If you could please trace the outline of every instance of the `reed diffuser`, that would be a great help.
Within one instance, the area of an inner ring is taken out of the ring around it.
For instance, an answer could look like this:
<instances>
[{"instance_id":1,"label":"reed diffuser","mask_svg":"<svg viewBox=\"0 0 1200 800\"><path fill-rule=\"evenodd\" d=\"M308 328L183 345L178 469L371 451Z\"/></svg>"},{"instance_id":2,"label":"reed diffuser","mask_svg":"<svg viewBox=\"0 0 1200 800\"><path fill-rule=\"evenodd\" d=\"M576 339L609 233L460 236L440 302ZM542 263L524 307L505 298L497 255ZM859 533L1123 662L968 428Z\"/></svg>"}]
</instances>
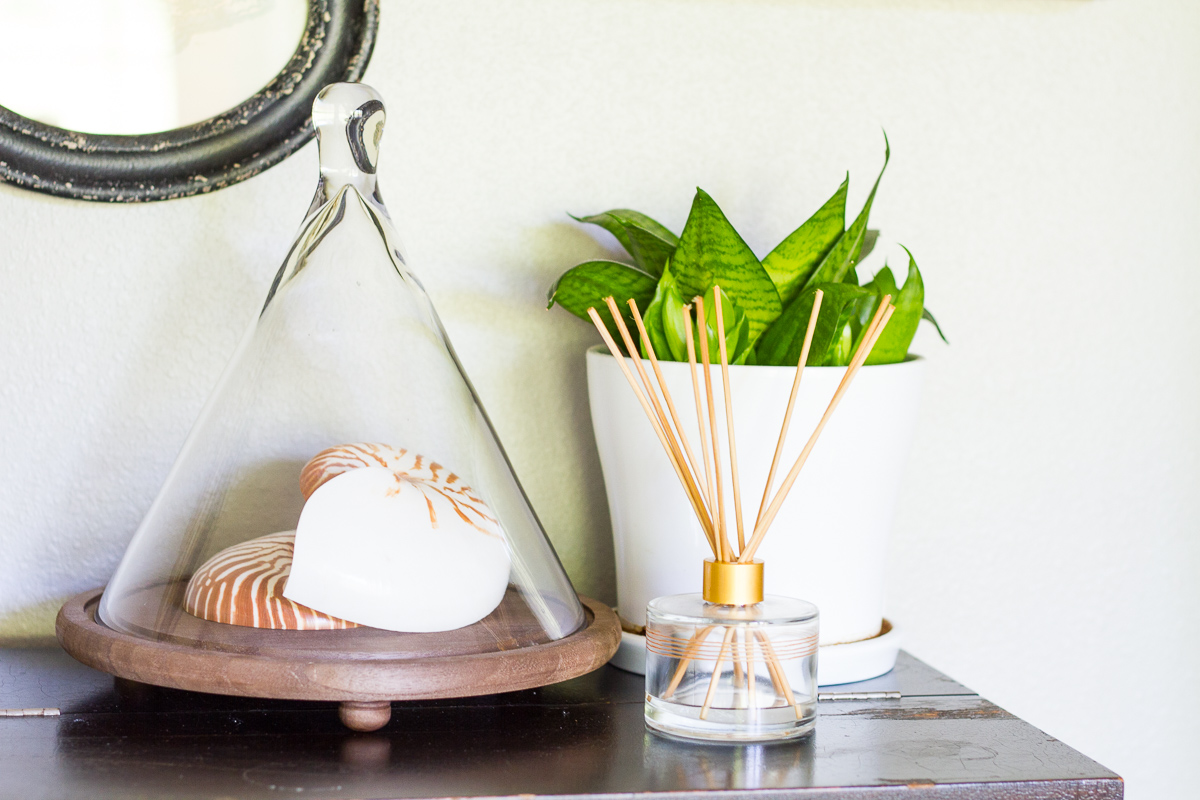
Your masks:
<instances>
[{"instance_id":1,"label":"reed diffuser","mask_svg":"<svg viewBox=\"0 0 1200 800\"><path fill-rule=\"evenodd\" d=\"M700 447L698 459L663 376L636 301L628 304L654 378L653 382L614 297L604 299L633 365L633 371L594 306L587 311L636 396L681 483L713 555L703 562L703 592L656 598L647 605L646 722L651 728L673 735L707 740L763 741L793 738L807 734L815 726L817 705L816 668L819 616L816 606L802 600L764 594L764 563L754 556L830 418L896 309L885 295L860 340L844 376L812 434L775 493L771 494L824 294L817 290L774 454L752 529L744 523L720 286L714 286L714 306L733 508L727 509L711 357L703 297L696 297L683 311Z\"/></svg>"}]
</instances>

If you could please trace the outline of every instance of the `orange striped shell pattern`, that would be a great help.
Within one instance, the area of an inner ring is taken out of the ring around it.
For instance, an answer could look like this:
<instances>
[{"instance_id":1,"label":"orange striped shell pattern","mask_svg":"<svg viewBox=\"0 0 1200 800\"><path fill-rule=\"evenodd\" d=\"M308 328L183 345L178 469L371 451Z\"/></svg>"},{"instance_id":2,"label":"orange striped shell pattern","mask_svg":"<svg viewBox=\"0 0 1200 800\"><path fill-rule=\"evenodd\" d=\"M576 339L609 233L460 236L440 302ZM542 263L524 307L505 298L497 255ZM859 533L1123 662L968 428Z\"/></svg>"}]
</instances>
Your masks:
<instances>
[{"instance_id":1,"label":"orange striped shell pattern","mask_svg":"<svg viewBox=\"0 0 1200 800\"><path fill-rule=\"evenodd\" d=\"M497 521L484 501L457 475L431 459L405 449L382 444L358 443L331 447L319 453L306 464L300 475L300 489L306 501L321 485L345 472L362 467L384 467L393 471L397 477L413 484L426 495L432 528L438 526L437 515L433 499L438 498L448 501L453 512L462 520L480 532L501 538Z\"/></svg>"},{"instance_id":2,"label":"orange striped shell pattern","mask_svg":"<svg viewBox=\"0 0 1200 800\"><path fill-rule=\"evenodd\" d=\"M185 596L185 610L194 616L211 621L250 627L291 630L333 630L360 627L355 623L341 620L285 598L283 593L292 564L295 531L286 531L256 538L224 549L211 558L198 569L189 582Z\"/></svg>"}]
</instances>

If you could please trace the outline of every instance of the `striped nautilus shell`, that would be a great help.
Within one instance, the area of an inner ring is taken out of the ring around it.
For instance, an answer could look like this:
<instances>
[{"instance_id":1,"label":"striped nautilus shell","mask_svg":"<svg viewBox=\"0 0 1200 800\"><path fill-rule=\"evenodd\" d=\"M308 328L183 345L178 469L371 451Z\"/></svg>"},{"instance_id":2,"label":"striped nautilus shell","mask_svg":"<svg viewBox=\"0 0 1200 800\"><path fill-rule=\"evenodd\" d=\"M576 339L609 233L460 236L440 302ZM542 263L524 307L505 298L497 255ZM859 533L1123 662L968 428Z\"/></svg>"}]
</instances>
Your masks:
<instances>
[{"instance_id":1,"label":"striped nautilus shell","mask_svg":"<svg viewBox=\"0 0 1200 800\"><path fill-rule=\"evenodd\" d=\"M497 608L508 588L512 561L499 522L482 498L453 471L429 458L407 450L376 444L360 443L333 447L315 456L301 472L301 488L307 499L298 523L292 571L284 592L288 598L361 625L401 632L451 631L480 621Z\"/></svg>"},{"instance_id":2,"label":"striped nautilus shell","mask_svg":"<svg viewBox=\"0 0 1200 800\"><path fill-rule=\"evenodd\" d=\"M433 460L405 449L382 444L356 443L328 448L312 458L300 472L300 489L306 501L325 483L348 471L366 467L383 467L390 470L397 476L397 480L411 484L426 496L431 527L439 528L438 507L446 500L454 515L477 530L488 535L500 537L496 519L482 499L454 473Z\"/></svg>"},{"instance_id":3,"label":"striped nautilus shell","mask_svg":"<svg viewBox=\"0 0 1200 800\"><path fill-rule=\"evenodd\" d=\"M329 630L353 628L359 625L314 610L284 597L283 592L292 565L295 531L286 531L256 538L224 549L211 558L198 569L189 582L185 596L185 610L194 616L211 621L250 627L290 630Z\"/></svg>"},{"instance_id":4,"label":"striped nautilus shell","mask_svg":"<svg viewBox=\"0 0 1200 800\"><path fill-rule=\"evenodd\" d=\"M329 575L319 579L316 573L345 555L365 569L371 559L362 560L362 552L345 553L346 534L352 539L378 520L357 519L357 527L348 534L340 526L378 499L410 500L384 508L383 528L420 542L431 534L459 552L458 561L476 585L471 590L455 589L457 596L484 595L476 604L485 616L499 601L507 584L509 561L497 521L484 501L453 472L426 456L383 444L359 443L331 447L314 456L300 472L300 488L307 505L318 489L341 475L362 469L386 481L352 480L329 498L350 492L346 504L317 513L328 521L315 529L330 531L307 541L311 553L323 552L295 582L295 589L318 606L343 605L348 589L336 589L337 580ZM292 576L297 531L287 531L260 537L223 549L202 565L189 581L185 596L185 611L209 621L252 627L288 630L332 630L359 627L358 623L316 610L284 595ZM361 623L394 629L415 629L408 621L398 628L388 613L376 620L371 607ZM490 543L463 554L464 532ZM464 608L462 620L479 612ZM383 532L384 542L392 542L393 535ZM424 588L425 597L435 592ZM300 528L307 526L302 515Z\"/></svg>"}]
</instances>

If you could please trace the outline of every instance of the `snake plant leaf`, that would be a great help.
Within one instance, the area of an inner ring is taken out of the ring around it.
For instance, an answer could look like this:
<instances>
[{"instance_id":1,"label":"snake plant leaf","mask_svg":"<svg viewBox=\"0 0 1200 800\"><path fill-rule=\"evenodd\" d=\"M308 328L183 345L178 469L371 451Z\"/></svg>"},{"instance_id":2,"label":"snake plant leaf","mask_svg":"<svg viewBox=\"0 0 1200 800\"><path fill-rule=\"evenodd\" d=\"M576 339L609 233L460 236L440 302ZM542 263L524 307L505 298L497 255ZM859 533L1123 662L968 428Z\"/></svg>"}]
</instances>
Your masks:
<instances>
[{"instance_id":1,"label":"snake plant leaf","mask_svg":"<svg viewBox=\"0 0 1200 800\"><path fill-rule=\"evenodd\" d=\"M800 293L761 337L756 348L757 364L795 367L801 354L804 338L817 289L823 290L824 295L806 365L826 365L844 335L844 331L861 298L872 296L870 290L844 283L825 283L811 286Z\"/></svg>"},{"instance_id":2,"label":"snake plant leaf","mask_svg":"<svg viewBox=\"0 0 1200 800\"><path fill-rule=\"evenodd\" d=\"M731 362L748 346L748 321L744 311L722 288L721 300L722 306L722 320L724 324L724 335L727 355ZM719 363L719 347L715 289L710 289L704 295L705 314L704 319L704 329L707 335L711 364ZM697 329L695 344L697 358L699 358L699 332Z\"/></svg>"},{"instance_id":3,"label":"snake plant leaf","mask_svg":"<svg viewBox=\"0 0 1200 800\"><path fill-rule=\"evenodd\" d=\"M792 301L824 257L836 243L844 232L846 200L849 180L848 175L837 190L806 222L790 234L763 259L762 264L778 290L782 302L785 306Z\"/></svg>"},{"instance_id":4,"label":"snake plant leaf","mask_svg":"<svg viewBox=\"0 0 1200 800\"><path fill-rule=\"evenodd\" d=\"M848 366L854 351L855 338L851 321L854 315L854 311L845 311L839 321L838 326L838 332L822 363L823 366Z\"/></svg>"},{"instance_id":5,"label":"snake plant leaf","mask_svg":"<svg viewBox=\"0 0 1200 800\"><path fill-rule=\"evenodd\" d=\"M663 328L663 302L665 291L660 282L653 299L647 307L641 311L643 322L645 327L656 357L662 360L667 359L668 346ZM631 326L630 331L636 338L643 358L649 358L646 343L640 336L640 332Z\"/></svg>"},{"instance_id":6,"label":"snake plant leaf","mask_svg":"<svg viewBox=\"0 0 1200 800\"><path fill-rule=\"evenodd\" d=\"M627 320L627 324L632 325L632 318L627 311L627 300L634 299L640 308L645 308L653 299L657 285L656 278L629 265L618 262L605 260L595 260L582 263L564 273L549 291L547 308L551 308L556 303L571 313L590 322L588 307L595 307L612 334L617 337L617 331L605 302L606 297L613 296Z\"/></svg>"},{"instance_id":7,"label":"snake plant leaf","mask_svg":"<svg viewBox=\"0 0 1200 800\"><path fill-rule=\"evenodd\" d=\"M662 311L663 327L672 360L679 361L687 361L686 330L684 318L684 302L668 263L660 283L660 287L664 282L668 283Z\"/></svg>"},{"instance_id":8,"label":"snake plant leaf","mask_svg":"<svg viewBox=\"0 0 1200 800\"><path fill-rule=\"evenodd\" d=\"M915 260L909 252L909 264L908 273L903 287L898 292L891 271L885 267L866 288L874 288L877 294L870 306L872 316L884 294L892 294L896 309L889 323L880 336L866 361L866 365L896 363L904 360L922 317L924 296L923 281Z\"/></svg>"},{"instance_id":9,"label":"snake plant leaf","mask_svg":"<svg viewBox=\"0 0 1200 800\"><path fill-rule=\"evenodd\" d=\"M701 189L697 189L691 210L672 260L672 268L683 297L687 299L707 293L714 285L719 285L746 315L751 344L782 312L782 304L774 283L755 255L730 223L713 199Z\"/></svg>"},{"instance_id":10,"label":"snake plant leaf","mask_svg":"<svg viewBox=\"0 0 1200 800\"><path fill-rule=\"evenodd\" d=\"M758 365L756 350L753 346L749 346L744 349L742 353L733 363L737 365Z\"/></svg>"},{"instance_id":11,"label":"snake plant leaf","mask_svg":"<svg viewBox=\"0 0 1200 800\"><path fill-rule=\"evenodd\" d=\"M934 326L939 336L945 344L950 344L942 331L937 321L929 310L925 308L922 313L922 319L931 322Z\"/></svg>"},{"instance_id":12,"label":"snake plant leaf","mask_svg":"<svg viewBox=\"0 0 1200 800\"><path fill-rule=\"evenodd\" d=\"M876 298L864 289L865 295L848 303L844 308L834 324L834 328L837 332L821 364L825 366L848 366L860 342L863 331L858 325L859 309L865 304L869 305L876 302Z\"/></svg>"},{"instance_id":13,"label":"snake plant leaf","mask_svg":"<svg viewBox=\"0 0 1200 800\"><path fill-rule=\"evenodd\" d=\"M740 308L735 315L735 345L731 348L727 345L727 354L730 362L735 364L744 362L743 355L753 350L749 329L749 321Z\"/></svg>"},{"instance_id":14,"label":"snake plant leaf","mask_svg":"<svg viewBox=\"0 0 1200 800\"><path fill-rule=\"evenodd\" d=\"M661 360L686 361L686 336L683 317L683 301L668 262L658 283L654 298L645 313L645 322L656 356Z\"/></svg>"},{"instance_id":15,"label":"snake plant leaf","mask_svg":"<svg viewBox=\"0 0 1200 800\"><path fill-rule=\"evenodd\" d=\"M855 336L856 340L861 332L872 319L882 297L890 294L894 301L898 298L899 290L895 282L894 274L886 263L883 268L867 283L862 286L872 291L872 296L864 298L858 302Z\"/></svg>"},{"instance_id":16,"label":"snake plant leaf","mask_svg":"<svg viewBox=\"0 0 1200 800\"><path fill-rule=\"evenodd\" d=\"M857 259L859 263L869 255L874 249L879 237L880 233L879 229L867 229L860 252Z\"/></svg>"},{"instance_id":17,"label":"snake plant leaf","mask_svg":"<svg viewBox=\"0 0 1200 800\"><path fill-rule=\"evenodd\" d=\"M615 209L585 217L571 217L580 222L598 225L612 234L631 256L638 267L649 274L659 277L667 260L675 250L679 240L670 230L646 215L630 209Z\"/></svg>"},{"instance_id":18,"label":"snake plant leaf","mask_svg":"<svg viewBox=\"0 0 1200 800\"><path fill-rule=\"evenodd\" d=\"M843 282L862 256L867 236L867 225L870 213L879 185L890 159L890 146L885 135L885 160L880 172L860 213L825 256L804 285L805 289L814 284L828 282Z\"/></svg>"},{"instance_id":19,"label":"snake plant leaf","mask_svg":"<svg viewBox=\"0 0 1200 800\"><path fill-rule=\"evenodd\" d=\"M727 356L731 364L736 363L745 363L746 351L752 350L749 329L749 321L744 311L729 295L722 291L722 314ZM715 290L711 289L704 294L705 311L703 328L707 336L711 363L719 363L719 345L715 307ZM695 320L693 330L693 345L697 360L701 358L699 320ZM686 338L681 338L678 345L681 349L681 355L674 360L687 361ZM680 332L684 335L682 313L682 302L679 307Z\"/></svg>"}]
</instances>

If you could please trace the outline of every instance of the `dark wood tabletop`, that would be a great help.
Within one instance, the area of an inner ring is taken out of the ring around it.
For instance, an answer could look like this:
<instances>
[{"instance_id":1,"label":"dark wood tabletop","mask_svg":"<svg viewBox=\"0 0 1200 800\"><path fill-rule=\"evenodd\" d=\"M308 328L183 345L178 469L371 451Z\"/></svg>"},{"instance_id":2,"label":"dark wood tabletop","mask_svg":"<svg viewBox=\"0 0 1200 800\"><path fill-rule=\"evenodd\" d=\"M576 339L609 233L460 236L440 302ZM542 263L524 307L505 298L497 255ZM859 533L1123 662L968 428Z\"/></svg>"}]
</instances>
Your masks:
<instances>
[{"instance_id":1,"label":"dark wood tabletop","mask_svg":"<svg viewBox=\"0 0 1200 800\"><path fill-rule=\"evenodd\" d=\"M340 725L334 703L256 700L161 689L119 681L75 662L57 647L0 648L0 798L105 800L109 798L264 798L611 797L666 793L679 800L716 790L727 800L753 796L815 800L838 798L970 798L1122 798L1123 781L1107 769L904 652L893 672L872 681L824 689L828 692L900 692L900 699L822 700L816 732L804 741L769 745L711 745L681 742L650 733L643 724L643 678L611 667L543 689L459 700L395 704L390 725L374 734L355 734ZM12 716L16 709L44 709L59 716Z\"/></svg>"}]
</instances>

